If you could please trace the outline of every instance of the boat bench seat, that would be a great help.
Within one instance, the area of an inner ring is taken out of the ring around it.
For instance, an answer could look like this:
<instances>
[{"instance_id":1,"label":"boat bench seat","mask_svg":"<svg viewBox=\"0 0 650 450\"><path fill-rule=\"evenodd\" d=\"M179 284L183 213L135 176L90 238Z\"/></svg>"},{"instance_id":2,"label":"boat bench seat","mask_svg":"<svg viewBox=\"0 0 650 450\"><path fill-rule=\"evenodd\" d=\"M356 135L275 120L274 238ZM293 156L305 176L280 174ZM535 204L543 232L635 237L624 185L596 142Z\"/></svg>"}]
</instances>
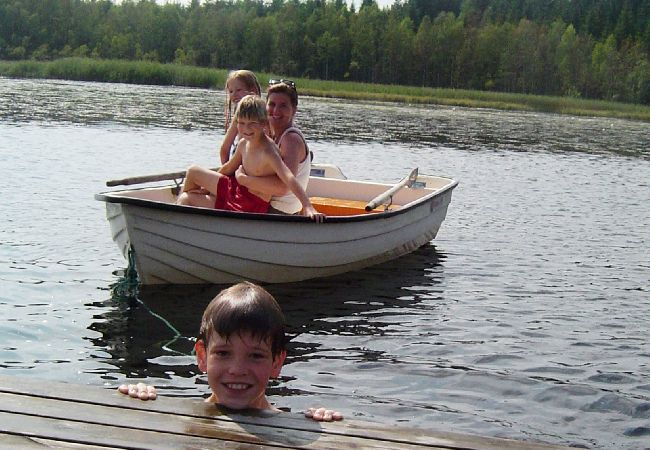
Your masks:
<instances>
[{"instance_id":1,"label":"boat bench seat","mask_svg":"<svg viewBox=\"0 0 650 450\"><path fill-rule=\"evenodd\" d=\"M325 197L318 197L310 197L310 201L317 211L330 216L341 216L365 214L374 213L383 211L383 208L377 208L369 212L364 211L367 202L363 201ZM392 208L397 207L397 205L391 205Z\"/></svg>"}]
</instances>

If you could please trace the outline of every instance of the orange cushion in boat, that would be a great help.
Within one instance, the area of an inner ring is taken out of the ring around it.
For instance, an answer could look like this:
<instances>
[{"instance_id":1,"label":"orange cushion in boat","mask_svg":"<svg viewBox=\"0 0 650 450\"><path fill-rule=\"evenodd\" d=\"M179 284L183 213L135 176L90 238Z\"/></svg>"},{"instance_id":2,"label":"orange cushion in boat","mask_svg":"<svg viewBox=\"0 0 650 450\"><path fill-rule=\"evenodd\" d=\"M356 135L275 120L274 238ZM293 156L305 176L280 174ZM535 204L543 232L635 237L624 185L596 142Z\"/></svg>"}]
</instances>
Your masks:
<instances>
[{"instance_id":1,"label":"orange cushion in boat","mask_svg":"<svg viewBox=\"0 0 650 450\"><path fill-rule=\"evenodd\" d=\"M324 197L310 197L310 200L314 207L321 213L332 216L338 216L355 215L380 212L383 212L383 207L375 209L369 212L365 211L366 202L362 201Z\"/></svg>"}]
</instances>

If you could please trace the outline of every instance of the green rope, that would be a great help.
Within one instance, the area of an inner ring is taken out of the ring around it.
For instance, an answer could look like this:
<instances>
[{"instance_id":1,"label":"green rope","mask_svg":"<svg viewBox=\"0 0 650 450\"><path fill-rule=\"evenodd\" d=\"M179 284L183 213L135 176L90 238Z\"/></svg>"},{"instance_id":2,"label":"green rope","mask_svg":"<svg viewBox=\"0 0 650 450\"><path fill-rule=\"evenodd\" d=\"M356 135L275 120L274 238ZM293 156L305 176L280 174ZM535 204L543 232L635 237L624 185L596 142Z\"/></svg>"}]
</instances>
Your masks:
<instances>
[{"instance_id":1,"label":"green rope","mask_svg":"<svg viewBox=\"0 0 650 450\"><path fill-rule=\"evenodd\" d=\"M114 300L131 302L134 301L140 304L149 314L162 322L173 334L172 339L163 343L162 349L171 353L188 356L186 353L171 349L170 346L183 337L182 335L167 319L151 310L139 297L139 280L136 268L135 259L135 253L132 247L129 249L127 258L128 264L123 276L115 283L111 287L111 295Z\"/></svg>"},{"instance_id":2,"label":"green rope","mask_svg":"<svg viewBox=\"0 0 650 450\"><path fill-rule=\"evenodd\" d=\"M111 297L119 301L126 301L128 302L136 298L139 292L139 281L136 268L135 267L135 257L132 248L130 248L127 257L128 265L122 276L118 280L118 281L111 285Z\"/></svg>"},{"instance_id":3,"label":"green rope","mask_svg":"<svg viewBox=\"0 0 650 450\"><path fill-rule=\"evenodd\" d=\"M181 355L188 356L186 353L171 349L169 346L176 342L176 341L184 337L182 335L167 319L151 310L139 297L136 297L135 300L146 309L149 314L154 317L161 321L165 326L171 330L174 335L173 338L163 344L161 348L166 351L177 354Z\"/></svg>"}]
</instances>

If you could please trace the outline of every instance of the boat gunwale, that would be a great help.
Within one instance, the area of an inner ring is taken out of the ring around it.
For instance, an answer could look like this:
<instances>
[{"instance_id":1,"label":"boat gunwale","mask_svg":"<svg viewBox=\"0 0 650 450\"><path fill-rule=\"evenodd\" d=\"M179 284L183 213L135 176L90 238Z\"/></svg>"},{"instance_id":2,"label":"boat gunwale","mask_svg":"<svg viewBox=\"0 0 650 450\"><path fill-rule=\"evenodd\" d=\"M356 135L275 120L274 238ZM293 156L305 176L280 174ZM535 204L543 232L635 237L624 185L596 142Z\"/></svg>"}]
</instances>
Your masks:
<instances>
[{"instance_id":1,"label":"boat gunwale","mask_svg":"<svg viewBox=\"0 0 650 450\"><path fill-rule=\"evenodd\" d=\"M153 200L113 195L119 193L149 189L164 189L172 186L157 186L123 190L102 192L94 195L95 200L111 203L117 203L138 206L153 209L171 211L188 214L250 220L256 220L280 222L314 222L309 217L300 215L289 215L262 213L254 213L213 209L172 204ZM367 221L391 218L408 212L429 200L438 197L458 186L458 180L442 177L437 177L451 180L449 184L397 209L365 214L342 216L326 216L324 223L341 223Z\"/></svg>"}]
</instances>

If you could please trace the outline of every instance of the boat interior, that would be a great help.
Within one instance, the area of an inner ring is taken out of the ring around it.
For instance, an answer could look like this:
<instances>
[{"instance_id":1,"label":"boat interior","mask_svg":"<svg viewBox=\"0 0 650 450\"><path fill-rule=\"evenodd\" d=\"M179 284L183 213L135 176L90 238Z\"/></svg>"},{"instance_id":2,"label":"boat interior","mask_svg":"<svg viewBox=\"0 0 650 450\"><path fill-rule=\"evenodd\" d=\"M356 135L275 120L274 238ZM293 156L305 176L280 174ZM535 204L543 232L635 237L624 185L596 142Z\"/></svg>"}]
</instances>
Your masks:
<instances>
[{"instance_id":1,"label":"boat interior","mask_svg":"<svg viewBox=\"0 0 650 450\"><path fill-rule=\"evenodd\" d=\"M410 187L401 187L395 192L383 199L375 206L368 203L381 197L396 186L391 184L312 176L308 186L307 193L312 203L317 210L329 216L347 216L380 213L386 211L392 211L419 201L424 198L432 196L436 193L456 183L453 179L423 175L419 175ZM110 196L137 198L166 203L174 203L178 186L165 185L148 188L110 192Z\"/></svg>"}]
</instances>

